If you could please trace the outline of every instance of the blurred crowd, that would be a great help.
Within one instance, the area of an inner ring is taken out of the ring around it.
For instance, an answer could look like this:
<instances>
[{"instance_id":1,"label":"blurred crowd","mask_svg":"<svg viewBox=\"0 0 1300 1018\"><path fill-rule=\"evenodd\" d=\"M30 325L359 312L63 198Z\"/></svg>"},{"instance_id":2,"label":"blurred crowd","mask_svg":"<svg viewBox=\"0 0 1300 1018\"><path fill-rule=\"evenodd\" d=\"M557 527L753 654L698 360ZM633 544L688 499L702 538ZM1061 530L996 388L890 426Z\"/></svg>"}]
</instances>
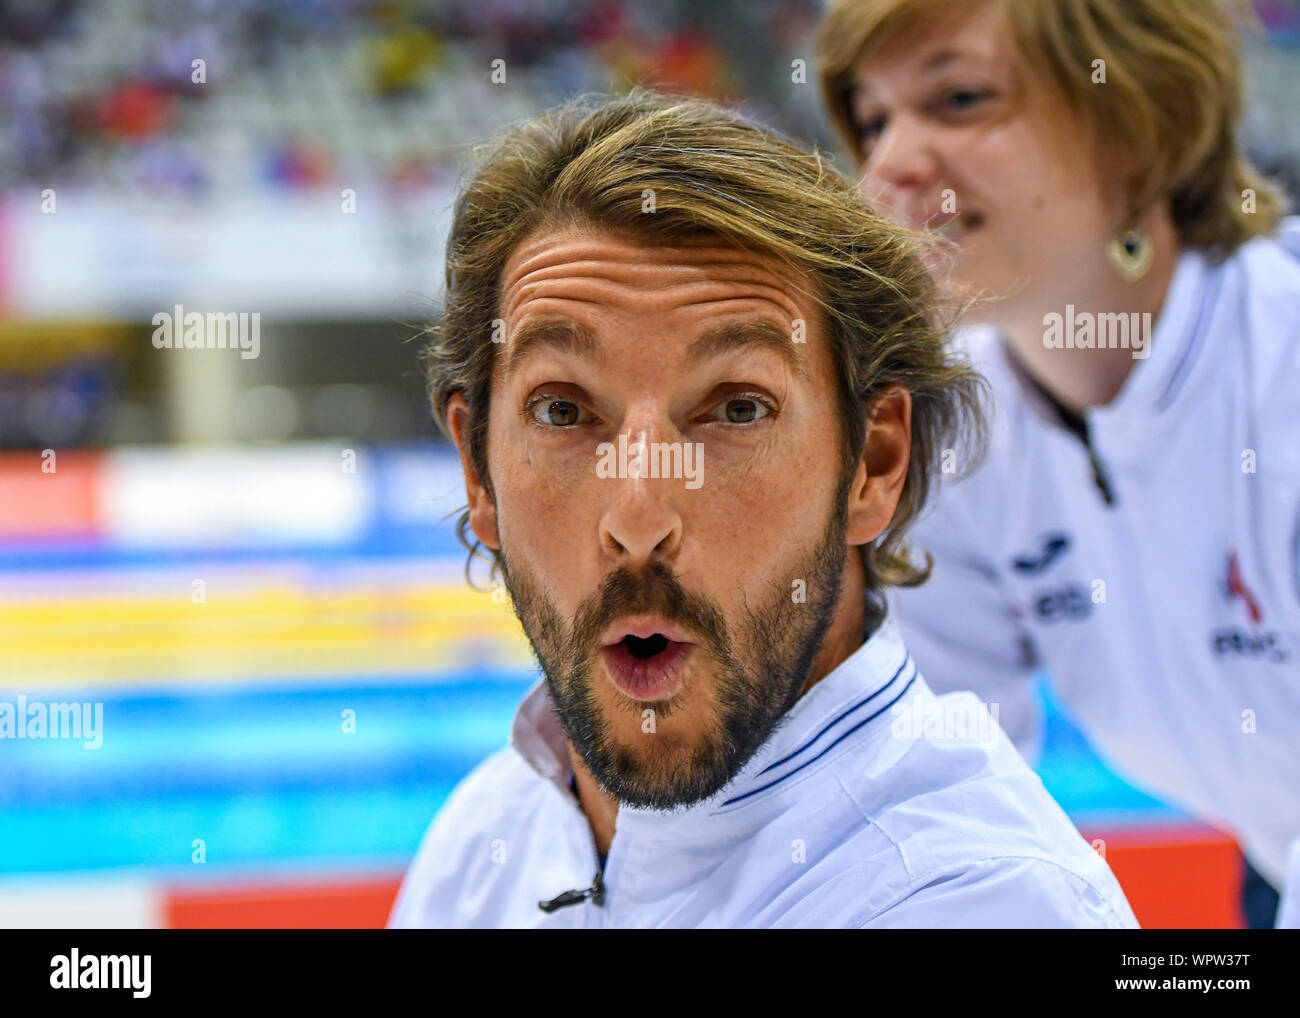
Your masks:
<instances>
[{"instance_id":1,"label":"blurred crowd","mask_svg":"<svg viewBox=\"0 0 1300 1018\"><path fill-rule=\"evenodd\" d=\"M438 0L434 3L364 0L101 0L8 0L0 5L0 104L13 112L0 137L0 187L77 185L201 194L217 189L309 189L340 179L377 179L397 188L455 170L467 144L578 91L612 91L642 80L726 99L744 98L788 131L806 134L817 120L811 86L802 105L789 103L789 49L806 43L816 19L817 0L758 0L710 5L672 0L646 5L614 0Z\"/></svg>"},{"instance_id":2,"label":"blurred crowd","mask_svg":"<svg viewBox=\"0 0 1300 1018\"><path fill-rule=\"evenodd\" d=\"M473 144L580 91L615 92L640 82L732 102L798 141L830 144L810 58L821 0L422 0L0 0L0 447L37 447L176 439L168 426L158 362L137 356L148 334L139 320L131 337L68 294L59 277L45 288L58 296L59 328L17 315L18 267L28 262L27 280L66 276L66 258L91 239L75 235L62 249L44 248L39 264L20 248L4 206L30 211L49 188L88 195L103 209L140 210L167 224L177 203L202 213L190 223L221 224L248 208L253 220L354 187L377 192L395 208L446 204ZM1251 89L1248 147L1261 168L1300 194L1300 123L1292 97L1300 66L1300 11L1295 0L1256 0L1269 40L1246 55ZM375 341L359 324L333 341L317 325L324 317L302 289L282 317L314 320L284 378L270 378L247 366L245 386L278 385L299 403L356 377L352 343ZM354 418L313 430L302 424L267 432L296 439L347 430L365 437L429 437L412 354L393 326L391 374L410 373L400 384L371 379L380 406L407 406L400 423L362 434ZM103 245L96 265L109 291L134 280L118 245ZM406 263L426 259L431 246L423 218L390 213L393 224L410 223ZM158 253L143 269L169 279L166 257ZM351 250L346 240L321 255L331 265ZM318 378L297 377L309 362L321 368ZM124 210L114 229L140 221ZM793 63L806 60L802 82Z\"/></svg>"}]
</instances>

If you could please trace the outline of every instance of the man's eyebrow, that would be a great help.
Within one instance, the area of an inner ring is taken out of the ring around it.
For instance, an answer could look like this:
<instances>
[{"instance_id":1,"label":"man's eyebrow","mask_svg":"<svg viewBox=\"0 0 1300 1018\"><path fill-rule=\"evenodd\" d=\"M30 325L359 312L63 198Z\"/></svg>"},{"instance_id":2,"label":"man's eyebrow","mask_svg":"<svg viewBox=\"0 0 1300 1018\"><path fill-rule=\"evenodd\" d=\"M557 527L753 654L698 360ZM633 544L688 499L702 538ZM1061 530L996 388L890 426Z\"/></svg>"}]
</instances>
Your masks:
<instances>
[{"instance_id":1,"label":"man's eyebrow","mask_svg":"<svg viewBox=\"0 0 1300 1018\"><path fill-rule=\"evenodd\" d=\"M551 320L524 323L514 334L505 363L503 377L508 378L515 373L526 358L541 349L548 348L580 356L596 357L599 351L599 344L594 332L579 322Z\"/></svg>"},{"instance_id":2,"label":"man's eyebrow","mask_svg":"<svg viewBox=\"0 0 1300 1018\"><path fill-rule=\"evenodd\" d=\"M769 319L761 318L729 322L710 329L692 341L685 356L689 362L697 362L745 348L766 347L775 350L793 371L808 380L809 375L805 360L796 350L792 338L793 329L789 332ZM553 320L526 323L513 335L502 376L507 379L516 372L527 357L545 348L580 356L596 357L599 353L599 342L594 332L579 322Z\"/></svg>"},{"instance_id":3,"label":"man's eyebrow","mask_svg":"<svg viewBox=\"0 0 1300 1018\"><path fill-rule=\"evenodd\" d=\"M809 375L805 360L796 350L792 337L793 329L788 332L767 318L761 318L730 322L709 330L692 341L687 351L687 361L697 362L737 350L756 346L770 348L779 354L789 367L802 377L808 379Z\"/></svg>"}]
</instances>

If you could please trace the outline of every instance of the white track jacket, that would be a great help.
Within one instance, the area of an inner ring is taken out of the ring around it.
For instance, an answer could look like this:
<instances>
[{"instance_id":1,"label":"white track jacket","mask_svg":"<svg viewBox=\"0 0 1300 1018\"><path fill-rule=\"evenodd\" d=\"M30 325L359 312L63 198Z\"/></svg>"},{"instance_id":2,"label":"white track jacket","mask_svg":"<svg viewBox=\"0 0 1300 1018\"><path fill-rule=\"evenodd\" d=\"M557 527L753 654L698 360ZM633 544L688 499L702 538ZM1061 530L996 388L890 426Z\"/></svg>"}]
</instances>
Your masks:
<instances>
[{"instance_id":1,"label":"white track jacket","mask_svg":"<svg viewBox=\"0 0 1300 1018\"><path fill-rule=\"evenodd\" d=\"M937 558L931 582L892 595L905 641L936 691L971 689L985 701L1000 703L1000 721L1030 761L1037 757L1041 732L1029 681L1041 664L1093 743L1128 778L1171 803L1237 834L1254 866L1281 890L1288 844L1300 836L1300 257L1300 219L1290 219L1276 238L1255 239L1217 267L1196 251L1182 254L1153 332L1149 358L1138 361L1115 400L1084 414L1099 481L1083 440L1067 429L1008 360L1003 345L991 330L970 330L961 337L995 392L995 427L991 456L970 478L944 486L935 511L918 522L913 538Z\"/></svg>"},{"instance_id":2,"label":"white track jacket","mask_svg":"<svg viewBox=\"0 0 1300 1018\"><path fill-rule=\"evenodd\" d=\"M457 787L428 830L389 919L393 927L838 927L1135 927L1135 918L1104 860L1084 841L982 705L969 693L936 699L910 659L892 622L886 621L853 655L801 697L768 741L727 786L705 802L666 813L622 807L598 892L546 913L538 903L594 886L599 866L592 830L568 784L570 770L564 735L540 681L518 709L509 746L488 758Z\"/></svg>"}]
</instances>

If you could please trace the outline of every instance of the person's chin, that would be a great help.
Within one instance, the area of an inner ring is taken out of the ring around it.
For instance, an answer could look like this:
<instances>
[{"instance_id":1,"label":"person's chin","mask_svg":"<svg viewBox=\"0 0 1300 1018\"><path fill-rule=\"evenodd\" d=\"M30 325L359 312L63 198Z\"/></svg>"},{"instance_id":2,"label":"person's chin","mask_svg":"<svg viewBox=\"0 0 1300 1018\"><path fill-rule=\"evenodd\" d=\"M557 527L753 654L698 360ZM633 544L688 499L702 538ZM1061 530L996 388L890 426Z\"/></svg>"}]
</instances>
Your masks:
<instances>
[{"instance_id":1,"label":"person's chin","mask_svg":"<svg viewBox=\"0 0 1300 1018\"><path fill-rule=\"evenodd\" d=\"M641 808L670 809L697 802L713 794L725 784L726 776L719 772L714 749L705 735L676 726L672 731L661 730L653 734L638 732L629 736L613 736L607 776L613 780L616 787L611 789L623 803Z\"/></svg>"}]
</instances>

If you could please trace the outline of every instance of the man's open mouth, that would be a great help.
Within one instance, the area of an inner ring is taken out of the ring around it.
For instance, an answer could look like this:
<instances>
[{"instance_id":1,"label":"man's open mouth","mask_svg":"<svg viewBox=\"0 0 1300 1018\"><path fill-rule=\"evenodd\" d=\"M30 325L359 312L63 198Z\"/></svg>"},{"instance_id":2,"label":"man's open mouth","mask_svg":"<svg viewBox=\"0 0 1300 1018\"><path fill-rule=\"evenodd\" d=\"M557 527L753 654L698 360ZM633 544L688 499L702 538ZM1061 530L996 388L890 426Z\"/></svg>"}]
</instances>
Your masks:
<instances>
[{"instance_id":1,"label":"man's open mouth","mask_svg":"<svg viewBox=\"0 0 1300 1018\"><path fill-rule=\"evenodd\" d=\"M660 653L668 647L671 641L661 634L657 633L644 639L629 635L622 642L634 657L642 660L651 658Z\"/></svg>"},{"instance_id":2,"label":"man's open mouth","mask_svg":"<svg viewBox=\"0 0 1300 1018\"><path fill-rule=\"evenodd\" d=\"M631 699L643 701L657 701L669 698L680 688L685 671L685 662L693 648L693 644L671 637L684 635L674 627L668 627L668 633L658 631L648 624L631 626L636 632L612 629L606 638L617 641L602 645L601 656L611 681L620 692Z\"/></svg>"}]
</instances>

